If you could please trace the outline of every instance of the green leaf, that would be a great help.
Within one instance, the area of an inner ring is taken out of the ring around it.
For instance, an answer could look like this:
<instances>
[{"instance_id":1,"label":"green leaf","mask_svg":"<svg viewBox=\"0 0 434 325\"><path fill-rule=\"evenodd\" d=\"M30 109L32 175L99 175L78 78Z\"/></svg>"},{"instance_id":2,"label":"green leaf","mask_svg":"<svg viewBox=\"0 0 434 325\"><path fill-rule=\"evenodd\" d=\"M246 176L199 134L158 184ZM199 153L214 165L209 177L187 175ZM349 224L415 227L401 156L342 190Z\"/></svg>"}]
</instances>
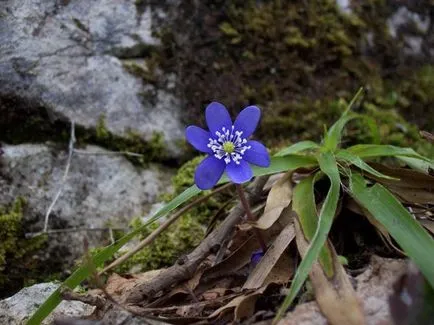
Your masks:
<instances>
[{"instance_id":1,"label":"green leaf","mask_svg":"<svg viewBox=\"0 0 434 325\"><path fill-rule=\"evenodd\" d=\"M110 259L119 249L154 222L201 192L201 190L194 185L187 189L163 207L141 227L127 234L111 245L106 247L99 253L92 257L95 266L101 266L106 261ZM253 169L255 176L259 176L277 173L297 168L314 166L318 163L314 157L291 155L291 156L271 158L271 165L267 168L261 168L257 167ZM36 325L41 323L56 307L61 302L60 291L60 287L42 304L28 321L27 325ZM64 281L63 286L73 289L86 279L90 274L87 265L83 265L76 270L73 274ZM228 181L227 177L223 177L219 183L224 183Z\"/></svg>"},{"instance_id":2,"label":"green leaf","mask_svg":"<svg viewBox=\"0 0 434 325\"><path fill-rule=\"evenodd\" d=\"M321 250L327 240L328 234L331 228L336 211L339 197L340 185L340 178L338 169L335 158L331 152L326 152L319 155L318 159L321 170L330 178L331 184L329 191L321 210L316 231L312 239L311 244L305 256L298 267L291 284L290 290L282 305L279 309L274 321L275 322L281 318L288 307L290 306L307 278L313 264L318 258Z\"/></svg>"},{"instance_id":3,"label":"green leaf","mask_svg":"<svg viewBox=\"0 0 434 325\"><path fill-rule=\"evenodd\" d=\"M308 141L304 141L298 142L284 149L283 149L273 156L277 157L284 156L301 152L305 150L314 149L316 149L320 147L318 144L312 141L306 140Z\"/></svg>"},{"instance_id":4,"label":"green leaf","mask_svg":"<svg viewBox=\"0 0 434 325\"><path fill-rule=\"evenodd\" d=\"M411 168L413 169L429 175L430 174L430 170L434 170L434 162L432 161L430 162L416 158L402 156L398 156L397 158L405 163Z\"/></svg>"},{"instance_id":5,"label":"green leaf","mask_svg":"<svg viewBox=\"0 0 434 325\"><path fill-rule=\"evenodd\" d=\"M386 188L379 184L375 184L373 187L368 187L363 177L358 173L353 173L350 179L350 195L373 215L388 231L391 235L419 268L426 278L426 279L434 289L434 260L432 257L434 250L434 240L420 224L416 221L405 207L400 203L396 197L389 192Z\"/></svg>"},{"instance_id":6,"label":"green leaf","mask_svg":"<svg viewBox=\"0 0 434 325\"><path fill-rule=\"evenodd\" d=\"M361 144L355 145L346 149L349 152L362 158L373 158L378 157L393 156L391 157L397 156L410 157L429 162L433 163L431 160L419 154L411 148L403 148L390 145Z\"/></svg>"},{"instance_id":7,"label":"green leaf","mask_svg":"<svg viewBox=\"0 0 434 325\"><path fill-rule=\"evenodd\" d=\"M304 236L310 243L316 231L318 222L318 216L316 208L314 193L314 186L317 176L323 173L317 173L304 179L295 187L293 197L293 209L297 214ZM319 255L319 260L327 277L332 278L334 272L332 255L326 244L325 246L324 244Z\"/></svg>"},{"instance_id":8,"label":"green leaf","mask_svg":"<svg viewBox=\"0 0 434 325\"><path fill-rule=\"evenodd\" d=\"M351 101L345 111L341 116L332 126L328 131L326 135L325 134L324 145L325 149L331 151L335 151L339 144L341 140L342 136L342 132L346 124L351 120L360 116L357 114L351 114L350 109L363 93L363 88L361 87Z\"/></svg>"},{"instance_id":9,"label":"green leaf","mask_svg":"<svg viewBox=\"0 0 434 325\"><path fill-rule=\"evenodd\" d=\"M336 157L338 160L341 159L360 168L361 169L371 174L380 178L382 178L394 180L398 180L397 178L391 177L383 174L379 172L370 166L366 163L359 157L346 150L342 149L337 152Z\"/></svg>"}]
</instances>

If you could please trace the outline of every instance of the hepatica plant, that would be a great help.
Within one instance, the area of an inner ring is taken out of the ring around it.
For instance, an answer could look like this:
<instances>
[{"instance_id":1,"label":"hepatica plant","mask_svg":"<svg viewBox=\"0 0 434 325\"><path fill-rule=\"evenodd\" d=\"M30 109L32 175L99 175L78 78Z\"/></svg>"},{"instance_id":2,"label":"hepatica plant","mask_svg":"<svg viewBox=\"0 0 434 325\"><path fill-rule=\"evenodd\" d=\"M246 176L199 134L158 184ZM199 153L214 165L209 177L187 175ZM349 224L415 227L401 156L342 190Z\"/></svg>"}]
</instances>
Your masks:
<instances>
[{"instance_id":1,"label":"hepatica plant","mask_svg":"<svg viewBox=\"0 0 434 325\"><path fill-rule=\"evenodd\" d=\"M261 113L259 108L255 106L248 106L241 111L233 123L229 113L223 105L217 102L213 102L207 106L205 111L206 121L209 131L196 126L189 126L186 130L186 137L189 143L198 150L209 155L198 165L195 174L195 183L197 187L203 190L212 188L219 180L225 171L229 179L236 184L236 188L247 215L250 220L255 220L245 197L241 184L251 180L253 176L253 172L249 164L253 164L262 167L268 167L270 164L270 157L265 146L259 142L254 140L248 140L256 128L260 119ZM264 252L266 247L258 231L256 234Z\"/></svg>"}]
</instances>

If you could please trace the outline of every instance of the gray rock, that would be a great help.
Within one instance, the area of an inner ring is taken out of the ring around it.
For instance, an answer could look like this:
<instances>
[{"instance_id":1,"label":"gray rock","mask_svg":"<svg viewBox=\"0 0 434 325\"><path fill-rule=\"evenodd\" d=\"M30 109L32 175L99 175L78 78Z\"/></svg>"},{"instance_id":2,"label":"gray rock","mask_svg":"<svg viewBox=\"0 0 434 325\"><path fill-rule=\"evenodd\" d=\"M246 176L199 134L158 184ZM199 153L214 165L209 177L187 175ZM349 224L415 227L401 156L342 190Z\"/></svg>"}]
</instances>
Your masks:
<instances>
[{"instance_id":1,"label":"gray rock","mask_svg":"<svg viewBox=\"0 0 434 325\"><path fill-rule=\"evenodd\" d=\"M147 212L153 203L157 202L160 194L170 188L171 171L152 164L148 169L141 169L134 166L125 158L94 146L88 146L79 153L74 153L66 182L62 185L62 192L51 213L49 224L49 229L77 227L90 228L107 227L108 223L113 227L126 229L132 217L142 215ZM27 203L24 215L25 222L34 231L42 230L46 212L60 188L66 165L68 153L45 145L27 145L3 146L4 153L0 160L0 206L9 204L19 197L23 197ZM92 234L102 235L107 240L109 234L98 232L79 232L67 234L50 235L50 248L47 252L47 259L52 255L65 259L69 264L83 253L83 235L92 238ZM91 242L96 245L100 239Z\"/></svg>"},{"instance_id":2,"label":"gray rock","mask_svg":"<svg viewBox=\"0 0 434 325\"><path fill-rule=\"evenodd\" d=\"M152 36L153 13L150 7L145 7L142 13L132 1L125 0L69 1L65 0L29 1L20 1L10 0L1 2L0 10L0 101L2 96L14 96L27 101L30 105L29 109L39 106L45 107L53 119L66 118L88 128L95 127L101 116L105 116L107 129L116 135L123 136L130 130L137 132L146 140L150 139L154 132L161 132L166 140L170 154L177 156L180 152L175 142L184 134L180 120L180 102L167 91L146 84L123 69L122 59L144 56L150 47L158 44L158 40Z\"/></svg>"},{"instance_id":3,"label":"gray rock","mask_svg":"<svg viewBox=\"0 0 434 325\"><path fill-rule=\"evenodd\" d=\"M400 6L390 17L387 22L389 32L392 37L403 41L404 45L403 51L405 55L414 56L421 56L423 49L423 43L431 41L426 37L430 30L431 22L430 14L428 11L423 13L415 12L404 6Z\"/></svg>"},{"instance_id":4,"label":"gray rock","mask_svg":"<svg viewBox=\"0 0 434 325\"><path fill-rule=\"evenodd\" d=\"M13 296L4 300L0 301L0 324L5 325L24 325L26 322L37 309L60 285L52 282L37 284L23 289ZM62 301L60 305L56 308L50 316L44 320L42 324L52 324L54 318L61 317L85 317L90 315L94 312L94 307L77 301Z\"/></svg>"}]
</instances>

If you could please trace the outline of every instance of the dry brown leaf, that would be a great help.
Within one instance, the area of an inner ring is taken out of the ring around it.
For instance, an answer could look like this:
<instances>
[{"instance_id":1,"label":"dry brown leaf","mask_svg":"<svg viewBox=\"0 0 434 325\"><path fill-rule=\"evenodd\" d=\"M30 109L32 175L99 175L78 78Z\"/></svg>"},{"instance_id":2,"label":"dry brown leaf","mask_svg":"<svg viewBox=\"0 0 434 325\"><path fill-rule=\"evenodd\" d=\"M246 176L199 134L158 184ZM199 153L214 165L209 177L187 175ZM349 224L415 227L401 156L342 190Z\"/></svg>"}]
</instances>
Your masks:
<instances>
[{"instance_id":1,"label":"dry brown leaf","mask_svg":"<svg viewBox=\"0 0 434 325\"><path fill-rule=\"evenodd\" d=\"M378 182L387 186L392 186L397 187L426 189L430 191L434 191L434 177L425 174L411 169L403 168L395 168L376 163L370 163L369 165L381 173L398 179L400 180L393 180L376 177L371 174L366 174L366 178L367 177L374 179Z\"/></svg>"},{"instance_id":2,"label":"dry brown leaf","mask_svg":"<svg viewBox=\"0 0 434 325\"><path fill-rule=\"evenodd\" d=\"M201 300L205 300L205 301L209 300L213 300L218 298L224 296L225 294L228 290L227 288L214 288L209 290L208 290L201 294L202 295L198 298Z\"/></svg>"},{"instance_id":3,"label":"dry brown leaf","mask_svg":"<svg viewBox=\"0 0 434 325\"><path fill-rule=\"evenodd\" d=\"M234 310L234 321L238 321L243 318L249 317L253 315L255 311L255 304L258 297L266 290L268 286L264 286L252 292L251 290L250 290L242 295L235 298L225 305L213 312L208 318L211 319L219 316L232 310Z\"/></svg>"},{"instance_id":4,"label":"dry brown leaf","mask_svg":"<svg viewBox=\"0 0 434 325\"><path fill-rule=\"evenodd\" d=\"M152 270L144 273L134 274L129 277L131 278L126 278L114 273L108 278L105 289L109 294L115 297L120 296L125 292L129 290L134 287L138 283L142 283L150 281L156 276L162 272L162 270Z\"/></svg>"},{"instance_id":5,"label":"dry brown leaf","mask_svg":"<svg viewBox=\"0 0 434 325\"><path fill-rule=\"evenodd\" d=\"M434 235L434 221L429 219L421 219L423 220L419 220L421 224L422 225L429 231Z\"/></svg>"},{"instance_id":6,"label":"dry brown leaf","mask_svg":"<svg viewBox=\"0 0 434 325\"><path fill-rule=\"evenodd\" d=\"M323 271L321 266L317 260L313 265L309 275L315 291L315 296L322 312L327 318L332 325L365 325L365 319L362 307L359 301L347 275L343 267L339 262L335 251L331 243L329 243L331 253L332 251L334 275L330 280ZM300 253L304 258L310 243L305 239L298 220L296 217L294 221L297 245Z\"/></svg>"},{"instance_id":7,"label":"dry brown leaf","mask_svg":"<svg viewBox=\"0 0 434 325\"><path fill-rule=\"evenodd\" d=\"M263 286L270 273L280 259L285 250L295 237L294 226L293 224L288 224L276 238L265 254L261 259L249 276L242 289L256 289ZM286 260L288 263L284 271L286 276L284 279L291 274L289 259L289 256Z\"/></svg>"},{"instance_id":8,"label":"dry brown leaf","mask_svg":"<svg viewBox=\"0 0 434 325\"><path fill-rule=\"evenodd\" d=\"M258 219L256 223L251 223L255 227L264 230L269 228L273 225L276 220L278 220L283 210L288 207L291 202L292 198L292 186L291 181L292 171L288 172L273 185L268 195L263 215Z\"/></svg>"},{"instance_id":9,"label":"dry brown leaf","mask_svg":"<svg viewBox=\"0 0 434 325\"><path fill-rule=\"evenodd\" d=\"M251 257L252 252L260 247L255 237L251 237L245 241L241 246L228 257L224 260L218 264L206 270L203 274L203 279L208 279L217 278L228 274L236 271L240 269L247 264L250 263Z\"/></svg>"},{"instance_id":10,"label":"dry brown leaf","mask_svg":"<svg viewBox=\"0 0 434 325\"><path fill-rule=\"evenodd\" d=\"M389 186L388 189L396 195L402 202L412 204L434 204L434 187L431 191L423 189L408 188L402 187Z\"/></svg>"}]
</instances>

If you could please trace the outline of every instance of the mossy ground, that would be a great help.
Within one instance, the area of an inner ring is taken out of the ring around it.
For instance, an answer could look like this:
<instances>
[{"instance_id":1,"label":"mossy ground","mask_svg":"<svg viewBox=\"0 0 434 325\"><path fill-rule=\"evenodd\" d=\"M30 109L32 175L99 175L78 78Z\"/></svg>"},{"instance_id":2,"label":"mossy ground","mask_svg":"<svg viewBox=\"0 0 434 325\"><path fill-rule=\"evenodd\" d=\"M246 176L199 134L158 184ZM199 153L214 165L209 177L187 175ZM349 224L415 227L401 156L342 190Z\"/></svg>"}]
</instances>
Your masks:
<instances>
[{"instance_id":1,"label":"mossy ground","mask_svg":"<svg viewBox=\"0 0 434 325\"><path fill-rule=\"evenodd\" d=\"M224 203L231 199L232 195L227 192L214 195L205 202L195 206L187 212L178 220L160 235L152 244L136 254L115 270L118 272L127 272L133 270L136 272L143 271L165 267L172 265L177 259L198 245L203 238L206 232L208 227L212 227L215 221L213 217L217 215L224 208ZM172 181L174 192L163 196L164 201L168 201L185 190L194 183L194 172L196 167L204 157L200 155L182 165L174 177ZM151 231L158 227L158 223L156 223L141 234L140 238L142 239L149 235ZM131 224L132 228L136 229L144 223L137 217ZM198 195L201 196L208 194L211 191L205 191Z\"/></svg>"},{"instance_id":2,"label":"mossy ground","mask_svg":"<svg viewBox=\"0 0 434 325\"><path fill-rule=\"evenodd\" d=\"M340 116L342 108L337 101L340 97L348 102L360 86L364 86L367 90L363 103L358 109L360 113L366 113L379 119L381 133L380 142L414 146L418 149L424 146L414 127L406 122L413 122L428 130L434 129L434 65L418 60L412 60L403 56L404 41L392 39L388 31L387 20L392 13L390 5L381 0L375 0L357 3L353 1L353 13L348 14L340 12L334 0L320 0L311 5L304 1L236 1L213 1L185 2L177 8L160 33L163 45L159 53L152 56L153 72L157 61L161 70L178 75L177 90L187 109L184 116L187 123L203 124L203 111L206 104L215 99L227 105L234 114L247 104L258 104L263 110L263 120L257 136L270 146L307 139L320 140L325 126L329 125ZM369 129L362 133L355 129L356 140L368 141ZM429 6L428 2L422 2L420 6ZM371 37L374 41L368 46Z\"/></svg>"},{"instance_id":3,"label":"mossy ground","mask_svg":"<svg viewBox=\"0 0 434 325\"><path fill-rule=\"evenodd\" d=\"M11 207L1 207L0 212L0 286L2 289L0 292L0 298L9 296L12 293L24 286L43 280L45 273L40 271L44 268L34 257L33 253L43 248L47 240L46 236L40 236L29 239L25 237L25 232L22 221L22 215L25 203L22 198L18 198Z\"/></svg>"}]
</instances>

